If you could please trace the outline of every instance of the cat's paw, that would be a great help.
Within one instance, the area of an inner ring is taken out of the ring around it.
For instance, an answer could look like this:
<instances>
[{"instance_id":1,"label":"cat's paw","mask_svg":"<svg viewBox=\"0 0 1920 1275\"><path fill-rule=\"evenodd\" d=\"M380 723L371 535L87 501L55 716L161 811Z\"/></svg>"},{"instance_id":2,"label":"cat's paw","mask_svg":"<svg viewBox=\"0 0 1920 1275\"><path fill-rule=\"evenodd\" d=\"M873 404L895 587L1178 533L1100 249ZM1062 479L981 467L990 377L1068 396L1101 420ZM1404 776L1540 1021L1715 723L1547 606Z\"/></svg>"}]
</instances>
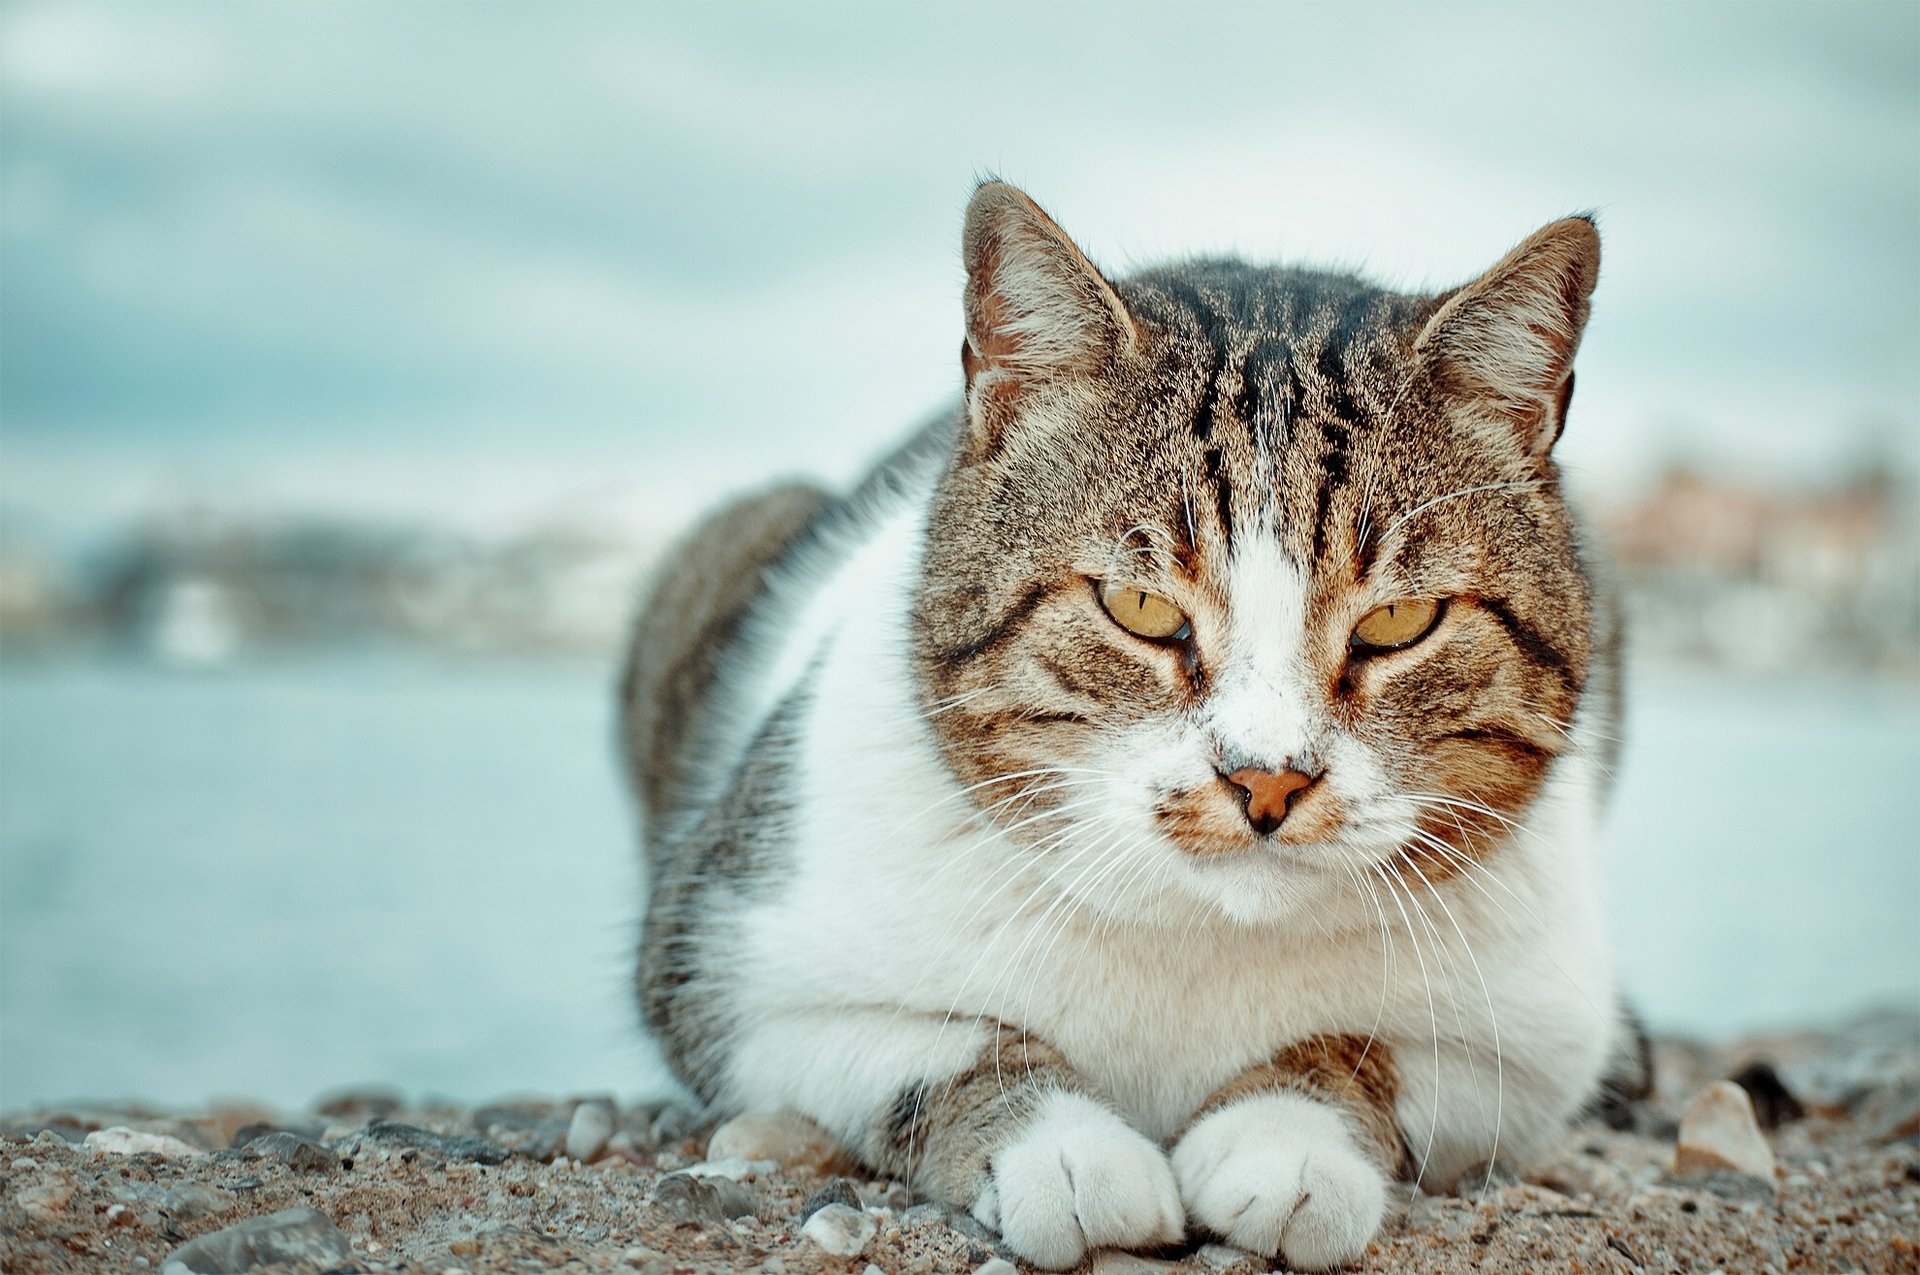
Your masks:
<instances>
[{"instance_id":1,"label":"cat's paw","mask_svg":"<svg viewBox=\"0 0 1920 1275\"><path fill-rule=\"evenodd\" d=\"M1379 1229L1386 1203L1385 1177L1361 1152L1339 1112L1303 1094L1281 1092L1241 1100L1203 1119L1175 1146L1171 1162L1190 1217L1245 1250L1284 1257L1290 1267L1320 1271L1357 1260Z\"/></svg>"},{"instance_id":2,"label":"cat's paw","mask_svg":"<svg viewBox=\"0 0 1920 1275\"><path fill-rule=\"evenodd\" d=\"M1133 1247L1178 1242L1183 1236L1184 1214L1173 1172L1162 1150L1102 1105L1079 1094L1057 1093L1046 1099L1036 1118L992 1157L988 1184L972 1209L976 1219L997 1229L1008 1246L1037 1267L1063 1270L1076 1265L1090 1248Z\"/></svg>"}]
</instances>

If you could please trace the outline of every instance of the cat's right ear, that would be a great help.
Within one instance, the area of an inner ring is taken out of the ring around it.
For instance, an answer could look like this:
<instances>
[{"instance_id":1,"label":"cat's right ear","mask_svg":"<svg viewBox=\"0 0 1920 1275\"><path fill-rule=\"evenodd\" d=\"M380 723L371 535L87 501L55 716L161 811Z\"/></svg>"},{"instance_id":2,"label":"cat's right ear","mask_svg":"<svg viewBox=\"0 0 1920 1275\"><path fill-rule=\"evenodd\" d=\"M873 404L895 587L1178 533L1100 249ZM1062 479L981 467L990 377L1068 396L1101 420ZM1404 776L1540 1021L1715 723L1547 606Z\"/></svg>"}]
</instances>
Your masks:
<instances>
[{"instance_id":1,"label":"cat's right ear","mask_svg":"<svg viewBox=\"0 0 1920 1275\"><path fill-rule=\"evenodd\" d=\"M995 181L981 184L969 204L964 232L966 338L962 348L969 441L976 456L995 452L1010 425L1041 397L1070 387L1117 354L1131 349L1138 338L1136 325L1112 287L1073 242L1029 196L1011 185Z\"/></svg>"}]
</instances>

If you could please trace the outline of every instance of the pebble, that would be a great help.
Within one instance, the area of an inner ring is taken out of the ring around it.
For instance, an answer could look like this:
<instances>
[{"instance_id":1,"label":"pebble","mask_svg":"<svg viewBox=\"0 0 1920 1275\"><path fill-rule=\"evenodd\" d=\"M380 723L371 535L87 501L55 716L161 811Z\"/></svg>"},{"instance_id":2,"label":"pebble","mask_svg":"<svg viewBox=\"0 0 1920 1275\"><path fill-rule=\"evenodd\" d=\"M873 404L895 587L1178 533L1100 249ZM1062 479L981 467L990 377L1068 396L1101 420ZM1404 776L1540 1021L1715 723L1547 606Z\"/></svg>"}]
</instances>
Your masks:
<instances>
[{"instance_id":1,"label":"pebble","mask_svg":"<svg viewBox=\"0 0 1920 1275\"><path fill-rule=\"evenodd\" d=\"M1711 1083L1696 1096L1681 1121L1675 1160L1676 1173L1689 1174L1724 1170L1773 1181L1776 1167L1774 1156L1759 1129L1751 1100L1744 1089L1730 1080Z\"/></svg>"},{"instance_id":2,"label":"pebble","mask_svg":"<svg viewBox=\"0 0 1920 1275\"><path fill-rule=\"evenodd\" d=\"M653 1196L654 1204L676 1221L715 1224L723 1224L729 1219L720 1193L712 1182L680 1171L662 1177L655 1183Z\"/></svg>"},{"instance_id":3,"label":"pebble","mask_svg":"<svg viewBox=\"0 0 1920 1275\"><path fill-rule=\"evenodd\" d=\"M564 1115L556 1114L557 1105L545 1102L502 1102L483 1107L473 1114L471 1122L475 1130L501 1145L539 1160L550 1160L564 1150L570 1130L570 1120Z\"/></svg>"},{"instance_id":4,"label":"pebble","mask_svg":"<svg viewBox=\"0 0 1920 1275\"><path fill-rule=\"evenodd\" d=\"M758 1206L757 1200L752 1189L741 1182L724 1177L710 1180L710 1184L719 1198L722 1213L729 1219L756 1215Z\"/></svg>"},{"instance_id":5,"label":"pebble","mask_svg":"<svg viewBox=\"0 0 1920 1275\"><path fill-rule=\"evenodd\" d=\"M706 1117L700 1109L675 1103L662 1107L647 1123L645 1139L636 1138L636 1143L650 1148L670 1147L694 1135L705 1121Z\"/></svg>"},{"instance_id":6,"label":"pebble","mask_svg":"<svg viewBox=\"0 0 1920 1275\"><path fill-rule=\"evenodd\" d=\"M383 1144L404 1146L431 1152L451 1160L465 1160L491 1165L503 1163L511 1153L505 1148L487 1139L469 1135L445 1135L393 1121L377 1119L367 1125L360 1137Z\"/></svg>"},{"instance_id":7,"label":"pebble","mask_svg":"<svg viewBox=\"0 0 1920 1275\"><path fill-rule=\"evenodd\" d=\"M715 1130L707 1145L708 1159L740 1158L748 1160L770 1160L784 1166L825 1172L843 1160L841 1145L812 1121L789 1112L746 1113L728 1121Z\"/></svg>"},{"instance_id":8,"label":"pebble","mask_svg":"<svg viewBox=\"0 0 1920 1275\"><path fill-rule=\"evenodd\" d=\"M245 1159L270 1159L279 1161L296 1170L330 1172L340 1169L339 1157L319 1144L288 1131L277 1130L256 1135L245 1144L242 1154Z\"/></svg>"},{"instance_id":9,"label":"pebble","mask_svg":"<svg viewBox=\"0 0 1920 1275\"><path fill-rule=\"evenodd\" d=\"M1237 1248L1217 1243L1210 1243L1198 1248L1197 1256L1207 1265L1216 1269L1226 1269L1245 1261L1256 1260L1253 1254Z\"/></svg>"},{"instance_id":10,"label":"pebble","mask_svg":"<svg viewBox=\"0 0 1920 1275\"><path fill-rule=\"evenodd\" d=\"M127 1155L152 1154L168 1158L192 1157L201 1154L199 1150L181 1139L169 1135L141 1132L120 1125L86 1134L83 1146L102 1153Z\"/></svg>"},{"instance_id":11,"label":"pebble","mask_svg":"<svg viewBox=\"0 0 1920 1275\"><path fill-rule=\"evenodd\" d=\"M352 1256L348 1239L327 1216L312 1208L298 1208L251 1218L233 1226L193 1239L170 1254L162 1270L173 1271L176 1267L200 1275L227 1275L274 1263L303 1263L326 1269L341 1266Z\"/></svg>"},{"instance_id":12,"label":"pebble","mask_svg":"<svg viewBox=\"0 0 1920 1275\"><path fill-rule=\"evenodd\" d=\"M974 1275L1018 1275L1018 1268L1012 1263L1002 1258L994 1257L976 1268Z\"/></svg>"},{"instance_id":13,"label":"pebble","mask_svg":"<svg viewBox=\"0 0 1920 1275\"><path fill-rule=\"evenodd\" d=\"M35 1221L50 1222L66 1211L72 1200L76 1190L76 1184L72 1179L64 1177L53 1182L40 1185L21 1192L17 1198L17 1204Z\"/></svg>"},{"instance_id":14,"label":"pebble","mask_svg":"<svg viewBox=\"0 0 1920 1275\"><path fill-rule=\"evenodd\" d=\"M912 1192L901 1182L888 1181L883 1183L874 1183L860 1193L865 1207L884 1209L897 1214L906 1210L913 1202Z\"/></svg>"},{"instance_id":15,"label":"pebble","mask_svg":"<svg viewBox=\"0 0 1920 1275\"><path fill-rule=\"evenodd\" d=\"M220 1187L197 1183L181 1183L167 1189L160 1198L160 1207L173 1218L184 1221L222 1213L234 1207L236 1202L232 1194Z\"/></svg>"},{"instance_id":16,"label":"pebble","mask_svg":"<svg viewBox=\"0 0 1920 1275\"><path fill-rule=\"evenodd\" d=\"M843 1177L835 1177L810 1195L803 1205L799 1218L803 1225L813 1214L832 1204L841 1204L860 1210L862 1203L857 1188L851 1181Z\"/></svg>"},{"instance_id":17,"label":"pebble","mask_svg":"<svg viewBox=\"0 0 1920 1275\"><path fill-rule=\"evenodd\" d=\"M1176 1263L1141 1257L1137 1255L1113 1250L1105 1250L1095 1254L1090 1270L1090 1275L1162 1275L1176 1269Z\"/></svg>"},{"instance_id":18,"label":"pebble","mask_svg":"<svg viewBox=\"0 0 1920 1275\"><path fill-rule=\"evenodd\" d=\"M615 1129L615 1115L606 1103L591 1101L581 1103L574 1111L566 1134L565 1154L572 1159L589 1164L603 1153Z\"/></svg>"},{"instance_id":19,"label":"pebble","mask_svg":"<svg viewBox=\"0 0 1920 1275\"><path fill-rule=\"evenodd\" d=\"M862 1252L878 1231L874 1219L862 1211L844 1203L833 1203L825 1206L813 1214L801 1228L801 1234L830 1254L852 1258Z\"/></svg>"},{"instance_id":20,"label":"pebble","mask_svg":"<svg viewBox=\"0 0 1920 1275\"><path fill-rule=\"evenodd\" d=\"M898 1220L901 1225L908 1228L918 1228L936 1225L946 1226L949 1212L945 1205L929 1201L912 1206L901 1213Z\"/></svg>"},{"instance_id":21,"label":"pebble","mask_svg":"<svg viewBox=\"0 0 1920 1275\"><path fill-rule=\"evenodd\" d=\"M780 1167L772 1161L751 1161L738 1157L728 1157L720 1159L710 1159L687 1167L683 1171L692 1176L704 1178L723 1178L737 1181L773 1173Z\"/></svg>"},{"instance_id":22,"label":"pebble","mask_svg":"<svg viewBox=\"0 0 1920 1275\"><path fill-rule=\"evenodd\" d=\"M1788 1088L1772 1064L1762 1059L1753 1061L1729 1078L1747 1092L1753 1104L1758 1122L1763 1129L1772 1130L1784 1124L1803 1119L1806 1113L1803 1105Z\"/></svg>"}]
</instances>

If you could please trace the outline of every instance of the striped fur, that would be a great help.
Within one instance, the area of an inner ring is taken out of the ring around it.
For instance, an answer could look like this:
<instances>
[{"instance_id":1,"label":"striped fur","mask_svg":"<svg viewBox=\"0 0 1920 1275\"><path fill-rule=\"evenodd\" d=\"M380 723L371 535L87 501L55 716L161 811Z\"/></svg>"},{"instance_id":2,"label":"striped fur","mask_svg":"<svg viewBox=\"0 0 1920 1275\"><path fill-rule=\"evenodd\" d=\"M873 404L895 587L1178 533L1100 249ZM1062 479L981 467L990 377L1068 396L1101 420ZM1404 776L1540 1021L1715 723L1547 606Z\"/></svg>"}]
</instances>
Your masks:
<instances>
[{"instance_id":1,"label":"striped fur","mask_svg":"<svg viewBox=\"0 0 1920 1275\"><path fill-rule=\"evenodd\" d=\"M1438 295L1393 295L1349 275L1201 260L1109 280L1024 193L989 182L968 210L963 398L840 502L785 488L708 522L643 608L624 710L654 876L638 980L648 1020L686 1083L721 1109L787 1107L819 1120L871 1164L999 1227L1013 1248L1041 1266L1071 1266L1091 1247L1161 1243L1190 1225L1313 1269L1352 1260L1380 1224L1389 1177L1446 1185L1473 1165L1532 1154L1593 1094L1610 1057L1627 1056L1593 876L1618 695L1616 625L1586 563L1553 460L1599 257L1590 220L1553 222L1468 286ZM1407 596L1441 600L1432 632L1402 650L1362 650L1349 636L1371 608ZM1145 641L1102 610L1102 580L1161 594L1188 616L1191 637ZM1276 827L1251 822L1226 775L1249 769L1312 775Z\"/></svg>"}]
</instances>

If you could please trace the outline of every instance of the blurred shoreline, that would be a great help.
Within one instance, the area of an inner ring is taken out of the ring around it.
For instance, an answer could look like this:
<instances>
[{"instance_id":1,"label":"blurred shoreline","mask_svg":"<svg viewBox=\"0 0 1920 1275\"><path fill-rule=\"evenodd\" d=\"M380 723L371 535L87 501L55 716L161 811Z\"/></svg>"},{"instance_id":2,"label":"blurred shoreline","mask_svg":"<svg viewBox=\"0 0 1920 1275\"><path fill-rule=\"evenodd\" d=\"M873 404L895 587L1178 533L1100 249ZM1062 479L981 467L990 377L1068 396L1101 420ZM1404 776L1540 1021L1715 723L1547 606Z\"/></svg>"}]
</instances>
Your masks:
<instances>
[{"instance_id":1,"label":"blurred shoreline","mask_svg":"<svg viewBox=\"0 0 1920 1275\"><path fill-rule=\"evenodd\" d=\"M395 646L453 653L610 657L618 653L639 586L684 521L685 490L655 499L642 492L597 495L483 535L443 518L338 512L267 513L207 500L155 503L143 515L63 538L42 530L9 503L0 503L0 648L9 660L72 653L129 657L200 669L266 653ZM1624 598L1635 659L1767 674L1829 671L1920 677L1920 508L1913 478L1886 462L1866 462L1846 474L1796 486L1675 466L1648 484L1588 495L1583 504Z\"/></svg>"}]
</instances>

